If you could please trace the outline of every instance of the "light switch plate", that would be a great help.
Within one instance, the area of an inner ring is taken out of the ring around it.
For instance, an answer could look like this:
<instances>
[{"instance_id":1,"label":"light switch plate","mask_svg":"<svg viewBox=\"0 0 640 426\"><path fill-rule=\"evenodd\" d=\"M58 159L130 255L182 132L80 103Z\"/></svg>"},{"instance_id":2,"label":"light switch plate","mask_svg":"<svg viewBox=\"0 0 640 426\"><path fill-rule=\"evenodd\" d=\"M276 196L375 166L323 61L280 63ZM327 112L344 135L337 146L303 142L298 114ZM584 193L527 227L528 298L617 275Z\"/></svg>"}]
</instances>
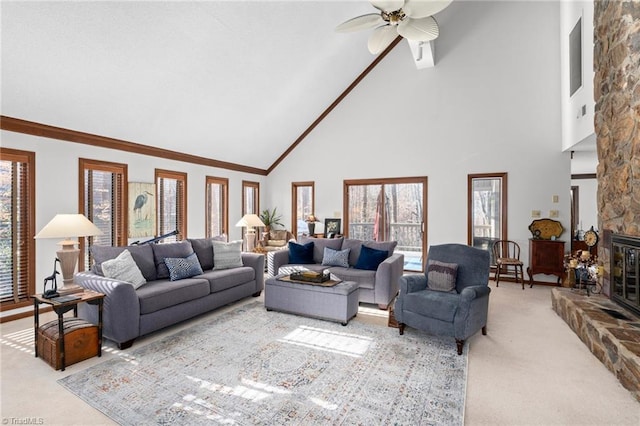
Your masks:
<instances>
[{"instance_id":1,"label":"light switch plate","mask_svg":"<svg viewBox=\"0 0 640 426\"><path fill-rule=\"evenodd\" d=\"M558 218L559 216L559 211L557 210L550 210L549 213L549 217L552 218Z\"/></svg>"},{"instance_id":2,"label":"light switch plate","mask_svg":"<svg viewBox=\"0 0 640 426\"><path fill-rule=\"evenodd\" d=\"M552 202L554 203L558 203L559 201L559 196L557 195L553 195L552 198Z\"/></svg>"},{"instance_id":3,"label":"light switch plate","mask_svg":"<svg viewBox=\"0 0 640 426\"><path fill-rule=\"evenodd\" d=\"M541 211L539 210L532 210L531 213L531 217L534 218L540 218L541 216Z\"/></svg>"}]
</instances>

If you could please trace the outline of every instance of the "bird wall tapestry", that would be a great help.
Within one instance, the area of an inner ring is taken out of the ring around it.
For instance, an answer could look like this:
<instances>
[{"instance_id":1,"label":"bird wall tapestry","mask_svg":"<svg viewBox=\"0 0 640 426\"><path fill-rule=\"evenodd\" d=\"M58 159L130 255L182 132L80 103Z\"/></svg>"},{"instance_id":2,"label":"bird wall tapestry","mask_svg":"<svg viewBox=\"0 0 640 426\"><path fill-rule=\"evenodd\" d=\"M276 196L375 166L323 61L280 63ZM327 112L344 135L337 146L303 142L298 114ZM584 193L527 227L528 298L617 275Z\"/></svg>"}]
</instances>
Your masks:
<instances>
[{"instance_id":1,"label":"bird wall tapestry","mask_svg":"<svg viewBox=\"0 0 640 426\"><path fill-rule=\"evenodd\" d=\"M156 224L156 210L155 187L155 183L146 183L130 182L128 189L128 203L129 209L128 238L151 237L155 236Z\"/></svg>"}]
</instances>

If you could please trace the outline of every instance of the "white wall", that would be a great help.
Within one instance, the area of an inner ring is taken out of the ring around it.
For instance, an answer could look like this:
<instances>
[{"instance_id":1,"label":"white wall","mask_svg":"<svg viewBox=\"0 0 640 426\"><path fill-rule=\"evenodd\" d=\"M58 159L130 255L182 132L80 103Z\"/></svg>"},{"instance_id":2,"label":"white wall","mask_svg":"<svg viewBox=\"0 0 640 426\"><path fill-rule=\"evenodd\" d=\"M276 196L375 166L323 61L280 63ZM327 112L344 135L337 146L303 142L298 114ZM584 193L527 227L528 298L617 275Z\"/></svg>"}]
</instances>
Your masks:
<instances>
[{"instance_id":1,"label":"white wall","mask_svg":"<svg viewBox=\"0 0 640 426\"><path fill-rule=\"evenodd\" d=\"M241 229L234 226L241 216L242 198L241 183L243 179L260 182L263 190L266 177L197 165L171 160L119 151L5 131L0 131L0 140L3 147L36 152L36 233L43 227L58 213L76 213L78 209L78 194L79 158L84 158L128 164L128 178L130 182L154 182L154 169L158 168L188 173L187 184L188 213L187 220L187 237L199 238L205 236L205 187L206 175L229 178L229 236L231 240L242 238ZM58 248L57 240L37 239L36 244L36 291L41 292L44 277L51 273L53 259ZM3 312L2 317L20 311Z\"/></svg>"},{"instance_id":2,"label":"white wall","mask_svg":"<svg viewBox=\"0 0 640 426\"><path fill-rule=\"evenodd\" d=\"M363 81L267 178L266 206L277 206L285 215L285 223L290 223L291 181L315 180L315 214L321 218L334 217L334 211L342 211L343 179L415 176L428 176L428 245L467 241L467 177L469 173L508 172L508 236L523 247L523 260L527 261L531 210L541 210L544 217L551 209L560 211L560 219L566 230L563 239L570 239L570 155L562 152L561 110L559 101L560 81L559 8L556 2L454 2L438 16L442 34L436 41L436 67L417 71L406 45L397 46ZM559 195L559 203L552 203L552 195Z\"/></svg>"},{"instance_id":3,"label":"white wall","mask_svg":"<svg viewBox=\"0 0 640 426\"><path fill-rule=\"evenodd\" d=\"M587 142L595 147L594 119L595 107L593 79L594 79L593 62L593 20L594 8L593 1L560 1L561 15L560 21L561 87L561 94L563 125L563 149L567 150L582 141ZM582 17L582 85L571 97L569 82L569 35L580 17ZM586 109L586 114L581 113L583 105Z\"/></svg>"}]
</instances>

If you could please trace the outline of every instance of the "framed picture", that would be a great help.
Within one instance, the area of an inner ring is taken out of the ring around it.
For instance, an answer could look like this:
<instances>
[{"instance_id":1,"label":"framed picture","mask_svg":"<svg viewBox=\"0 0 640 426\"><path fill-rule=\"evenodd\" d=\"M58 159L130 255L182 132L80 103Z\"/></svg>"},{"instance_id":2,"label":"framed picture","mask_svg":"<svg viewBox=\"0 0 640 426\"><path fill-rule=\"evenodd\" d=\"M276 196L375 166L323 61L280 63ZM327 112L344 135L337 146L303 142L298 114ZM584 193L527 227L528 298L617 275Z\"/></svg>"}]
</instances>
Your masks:
<instances>
[{"instance_id":1,"label":"framed picture","mask_svg":"<svg viewBox=\"0 0 640 426\"><path fill-rule=\"evenodd\" d=\"M341 219L337 218L331 218L329 219L325 219L324 224L324 234L325 238L332 238L341 233L340 231L341 227Z\"/></svg>"},{"instance_id":2,"label":"framed picture","mask_svg":"<svg viewBox=\"0 0 640 426\"><path fill-rule=\"evenodd\" d=\"M128 203L129 207L128 218L128 238L150 237L154 237L156 229L156 210L155 187L155 183L144 183L130 182L128 188Z\"/></svg>"}]
</instances>

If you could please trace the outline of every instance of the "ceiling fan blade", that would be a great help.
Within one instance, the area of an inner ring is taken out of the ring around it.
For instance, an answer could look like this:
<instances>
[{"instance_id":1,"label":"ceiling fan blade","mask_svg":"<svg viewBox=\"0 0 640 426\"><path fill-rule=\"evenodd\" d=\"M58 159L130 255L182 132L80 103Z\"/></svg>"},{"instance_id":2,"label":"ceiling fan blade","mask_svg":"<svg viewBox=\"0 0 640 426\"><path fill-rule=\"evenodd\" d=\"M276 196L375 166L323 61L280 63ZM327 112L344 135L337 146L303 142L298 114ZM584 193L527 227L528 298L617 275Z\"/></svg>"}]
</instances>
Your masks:
<instances>
[{"instance_id":1,"label":"ceiling fan blade","mask_svg":"<svg viewBox=\"0 0 640 426\"><path fill-rule=\"evenodd\" d=\"M369 51L373 54L377 54L381 52L390 45L392 41L396 38L398 34L395 26L385 25L375 29L369 38L368 43L368 47Z\"/></svg>"},{"instance_id":2,"label":"ceiling fan blade","mask_svg":"<svg viewBox=\"0 0 640 426\"><path fill-rule=\"evenodd\" d=\"M370 0L372 5L380 11L389 12L395 11L403 7L406 1L402 0Z\"/></svg>"},{"instance_id":3,"label":"ceiling fan blade","mask_svg":"<svg viewBox=\"0 0 640 426\"><path fill-rule=\"evenodd\" d=\"M419 19L405 18L397 27L397 31L400 35L409 40L418 41L430 41L436 39L439 34L439 28L433 16Z\"/></svg>"},{"instance_id":4,"label":"ceiling fan blade","mask_svg":"<svg viewBox=\"0 0 640 426\"><path fill-rule=\"evenodd\" d=\"M336 27L335 32L349 32L373 28L384 23L384 21L379 13L373 13L356 17L346 21Z\"/></svg>"},{"instance_id":5,"label":"ceiling fan blade","mask_svg":"<svg viewBox=\"0 0 640 426\"><path fill-rule=\"evenodd\" d=\"M431 16L441 11L451 4L453 0L406 0L403 10L407 16L416 19Z\"/></svg>"}]
</instances>

